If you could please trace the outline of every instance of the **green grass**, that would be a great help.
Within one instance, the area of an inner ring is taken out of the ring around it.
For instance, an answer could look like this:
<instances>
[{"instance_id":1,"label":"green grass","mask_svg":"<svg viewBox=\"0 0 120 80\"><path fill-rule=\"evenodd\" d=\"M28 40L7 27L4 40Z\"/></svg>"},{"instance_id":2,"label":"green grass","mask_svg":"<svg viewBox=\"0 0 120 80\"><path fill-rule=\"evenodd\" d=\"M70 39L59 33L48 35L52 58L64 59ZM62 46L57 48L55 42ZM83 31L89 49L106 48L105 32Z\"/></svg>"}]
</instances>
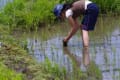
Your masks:
<instances>
[{"instance_id":1,"label":"green grass","mask_svg":"<svg viewBox=\"0 0 120 80\"><path fill-rule=\"evenodd\" d=\"M74 67L74 71L70 73L72 77L71 76L71 79L67 73L66 68L58 66L58 64L51 62L47 57L46 60L44 62L40 63L37 62L36 59L35 59L29 55L30 54L26 52L28 51L22 46L21 47L22 40L17 40L13 37L9 35L9 29L5 28L4 30L4 27L0 27L1 33L0 31L1 36L0 37L0 41L2 44L0 47L0 61L1 63L2 61L2 65L0 62L0 76L1 74L0 79L1 80L41 80L39 79L44 80L74 80L72 79L77 80L86 80L87 77L86 74L82 73L80 69L78 69L75 67ZM10 79L5 79L5 78L9 78ZM7 76L8 77L5 77L3 76ZM72 64L74 65L74 63ZM20 73L17 73L18 72ZM15 77L12 77L13 76Z\"/></svg>"},{"instance_id":2,"label":"green grass","mask_svg":"<svg viewBox=\"0 0 120 80\"><path fill-rule=\"evenodd\" d=\"M10 27L10 29L15 29L15 28L19 29L28 30L37 30L38 28L39 27L47 25L45 24L50 24L54 22L55 17L53 13L53 9L56 4L59 3L65 3L65 2L69 3L74 1L76 0L50 0L52 1L46 0L13 0L13 2L9 2L3 9L0 13L0 23L5 25L9 25ZM94 2L99 6L100 10L100 11L102 14L106 14L109 15L110 13L115 14L120 14L120 0L91 0Z\"/></svg>"},{"instance_id":3,"label":"green grass","mask_svg":"<svg viewBox=\"0 0 120 80\"><path fill-rule=\"evenodd\" d=\"M20 28L29 30L32 29L37 29L37 27L39 27L43 24L45 24L52 23L55 17L54 18L53 9L54 5L60 1L58 0L53 1L45 0L13 0L13 2L9 2L3 9L3 11L1 11L0 16L0 23L3 24L11 26L9 27L13 29L16 28Z\"/></svg>"},{"instance_id":4,"label":"green grass","mask_svg":"<svg viewBox=\"0 0 120 80\"><path fill-rule=\"evenodd\" d=\"M0 28L1 32L0 31L1 36L0 37L0 43L1 41L2 45L0 45L0 62L3 62L1 63L3 64L0 63L0 80L41 80L39 79L44 80L48 80L52 79L59 80L64 80L65 76L66 76L66 72L65 68L60 67L62 68L60 68L57 64L53 63L51 63L47 58L46 61L43 63L38 63L34 58L29 55L30 54L26 52L28 51L23 47L25 44L20 41L23 41L21 40L16 40L13 36L9 35L11 33L7 32L10 30L1 26ZM22 47L21 42L24 45ZM18 72L20 73L15 73ZM25 76L22 76L23 75Z\"/></svg>"},{"instance_id":5,"label":"green grass","mask_svg":"<svg viewBox=\"0 0 120 80\"><path fill-rule=\"evenodd\" d=\"M23 80L23 75L19 73L16 73L16 72L12 70L7 68L4 64L0 62L0 80Z\"/></svg>"},{"instance_id":6,"label":"green grass","mask_svg":"<svg viewBox=\"0 0 120 80\"><path fill-rule=\"evenodd\" d=\"M16 45L13 45L9 43L10 44L2 43L2 45L0 49L0 62L4 62L2 63L4 64L10 69L8 70L13 70L18 72L22 74L24 74L24 76L22 80L40 80L38 79L44 80L48 80L52 79L59 80L64 80L66 75L66 71L65 68L60 67L62 68L60 68L57 64L53 63L51 63L47 58L46 61L43 63L39 63L26 52L26 50L24 50ZM3 74L6 76L10 77L10 75L8 74ZM15 80L19 80L21 79L17 79ZM9 78L8 80L10 80ZM12 80L14 80L13 78Z\"/></svg>"},{"instance_id":7,"label":"green grass","mask_svg":"<svg viewBox=\"0 0 120 80\"><path fill-rule=\"evenodd\" d=\"M118 13L119 15L120 11L120 0L92 0L94 3L95 1L96 5L97 3L100 9L101 14L102 13L106 13L109 14L111 12L115 14Z\"/></svg>"},{"instance_id":8,"label":"green grass","mask_svg":"<svg viewBox=\"0 0 120 80\"><path fill-rule=\"evenodd\" d=\"M90 80L102 80L102 78L103 78L100 70L97 65L93 62L91 62L87 68L87 72L88 76L92 79Z\"/></svg>"}]
</instances>

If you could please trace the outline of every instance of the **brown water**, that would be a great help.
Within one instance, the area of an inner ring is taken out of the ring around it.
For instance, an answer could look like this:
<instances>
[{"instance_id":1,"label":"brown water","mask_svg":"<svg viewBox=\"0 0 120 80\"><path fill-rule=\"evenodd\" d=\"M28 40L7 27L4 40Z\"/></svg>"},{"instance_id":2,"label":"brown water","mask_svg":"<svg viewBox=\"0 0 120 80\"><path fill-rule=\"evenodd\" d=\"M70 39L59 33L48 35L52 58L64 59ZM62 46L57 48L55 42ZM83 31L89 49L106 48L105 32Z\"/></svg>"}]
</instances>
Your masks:
<instances>
[{"instance_id":1,"label":"brown water","mask_svg":"<svg viewBox=\"0 0 120 80\"><path fill-rule=\"evenodd\" d=\"M63 48L62 44L62 40L65 36L69 30L70 28L68 24L63 23L52 26L47 25L49 26L46 28L42 28L37 32L30 33L23 36L21 36L28 40L28 47L29 53L35 57L39 62L43 62L47 56L52 62L54 62L61 66L65 66L68 71L74 71L72 63L73 62L75 63L77 67L81 68L83 70L84 66L83 65L85 60L88 62L94 61L101 71L102 72L103 80L120 80L120 40L120 17L99 17L99 19L96 25L95 31L91 32L90 33L90 41L89 54L85 55L83 55L82 39L81 36L80 30L72 37L68 44L68 46L67 48Z\"/></svg>"}]
</instances>

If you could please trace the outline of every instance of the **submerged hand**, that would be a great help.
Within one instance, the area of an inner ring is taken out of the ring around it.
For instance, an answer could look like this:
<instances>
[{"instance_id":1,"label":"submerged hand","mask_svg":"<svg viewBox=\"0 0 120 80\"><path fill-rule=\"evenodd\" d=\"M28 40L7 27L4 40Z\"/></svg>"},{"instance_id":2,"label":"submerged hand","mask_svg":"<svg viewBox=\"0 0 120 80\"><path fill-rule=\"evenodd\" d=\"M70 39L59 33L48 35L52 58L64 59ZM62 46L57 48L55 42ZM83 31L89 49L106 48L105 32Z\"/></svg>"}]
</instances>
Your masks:
<instances>
[{"instance_id":1,"label":"submerged hand","mask_svg":"<svg viewBox=\"0 0 120 80\"><path fill-rule=\"evenodd\" d=\"M66 47L67 47L67 44L68 42L64 37L63 42L63 46Z\"/></svg>"}]
</instances>

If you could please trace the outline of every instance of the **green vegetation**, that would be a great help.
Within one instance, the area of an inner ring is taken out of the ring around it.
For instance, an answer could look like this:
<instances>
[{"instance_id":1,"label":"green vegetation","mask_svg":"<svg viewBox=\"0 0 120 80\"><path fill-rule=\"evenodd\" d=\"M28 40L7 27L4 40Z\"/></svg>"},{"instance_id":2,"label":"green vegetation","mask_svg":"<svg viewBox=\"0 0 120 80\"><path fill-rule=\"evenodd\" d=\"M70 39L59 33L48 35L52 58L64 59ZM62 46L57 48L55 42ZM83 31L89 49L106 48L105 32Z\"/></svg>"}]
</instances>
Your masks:
<instances>
[{"instance_id":1,"label":"green vegetation","mask_svg":"<svg viewBox=\"0 0 120 80\"><path fill-rule=\"evenodd\" d=\"M90 80L102 80L102 75L100 70L97 65L93 62L91 62L87 69L87 73L90 78Z\"/></svg>"},{"instance_id":2,"label":"green vegetation","mask_svg":"<svg viewBox=\"0 0 120 80\"><path fill-rule=\"evenodd\" d=\"M8 27L2 26L1 24L0 31L0 43L1 41L0 46L0 62L4 63L0 65L3 65L1 66L0 67L0 80L11 80L9 79L14 80L40 80L38 79L45 80L52 80L50 79L59 80L64 80L66 75L66 71L65 68L60 68L57 64L53 63L51 63L47 58L46 61L43 63L39 63L27 53L26 49L27 49L26 45L26 41L22 40L17 40L13 37L8 34L11 34ZM17 73L19 74L15 74L15 72ZM3 66L5 66L6 64L6 67Z\"/></svg>"},{"instance_id":3,"label":"green vegetation","mask_svg":"<svg viewBox=\"0 0 120 80\"><path fill-rule=\"evenodd\" d=\"M55 4L60 3L66 3L64 2L70 3L75 1L77 0L50 0L52 1L46 0L13 0L13 2L6 3L8 4L3 8L4 9L0 11L0 23L5 25L9 25L11 30L18 28L16 29L32 30L37 30L38 27L43 26L47 24L53 23L55 18L55 16L53 14L53 9L55 5ZM108 13L119 14L120 12L120 0L91 0L94 2L100 7L100 11L101 13L110 14Z\"/></svg>"},{"instance_id":4,"label":"green vegetation","mask_svg":"<svg viewBox=\"0 0 120 80\"><path fill-rule=\"evenodd\" d=\"M0 80L23 80L23 79L22 76L23 78L22 74L19 74L9 69L2 63L0 63Z\"/></svg>"},{"instance_id":5,"label":"green vegetation","mask_svg":"<svg viewBox=\"0 0 120 80\"><path fill-rule=\"evenodd\" d=\"M0 65L0 75L3 75L1 76L0 76L0 80L40 80L38 79L45 80L52 80L50 79L59 80L64 80L65 76L66 76L66 72L65 68L60 68L57 64L53 63L51 63L47 58L46 61L43 63L39 63L33 58L28 54L25 45L26 47L26 41L20 42L23 40L17 40L13 37L8 34L10 34L9 29L10 28L6 28L1 26L0 29L0 36L1 34L0 39L0 62L2 62L2 64L0 63L1 67ZM19 74L15 74L15 72L17 73Z\"/></svg>"},{"instance_id":6,"label":"green vegetation","mask_svg":"<svg viewBox=\"0 0 120 80\"><path fill-rule=\"evenodd\" d=\"M120 0L91 0L94 2L99 5L99 6L101 13L105 13L109 14L110 12L115 14L119 14L120 12Z\"/></svg>"},{"instance_id":7,"label":"green vegetation","mask_svg":"<svg viewBox=\"0 0 120 80\"><path fill-rule=\"evenodd\" d=\"M13 37L8 34L11 34L8 27L2 27L1 25L0 30L0 61L0 65L3 65L1 66L0 67L0 76L1 74L0 79L2 80L6 80L2 77L6 76L8 76L4 78L8 78L8 80L39 80L39 79L44 80L75 80L86 80L88 77L88 75L84 73L79 69L75 67L74 67L75 71L68 73L64 67L59 67L58 64L52 62L52 63L46 58L45 62L41 63L39 63L31 56L27 53L26 46L26 41L22 40L17 40ZM97 74L98 78L95 80L98 80L100 78L99 75L100 74ZM94 67L94 70L96 70L96 67ZM97 69L97 73L101 73L98 71ZM68 77L71 76L73 77ZM72 64L74 65L74 63ZM92 71L91 72L92 74ZM94 75L94 72L93 73Z\"/></svg>"},{"instance_id":8,"label":"green vegetation","mask_svg":"<svg viewBox=\"0 0 120 80\"><path fill-rule=\"evenodd\" d=\"M48 59L47 61L46 59L45 63L37 63L37 61L27 54L26 51L14 45L15 46L8 44L2 43L2 45L0 49L0 62L2 62L10 69L15 70L15 71L20 73L24 75L23 79L21 80L40 80L38 79L44 80L48 80L52 79L59 80L63 80L65 77L66 76L65 73L66 72L64 68L59 68L56 63L56 65L51 64ZM6 72L4 73L3 71L4 75ZM1 71L0 73L2 73Z\"/></svg>"},{"instance_id":9,"label":"green vegetation","mask_svg":"<svg viewBox=\"0 0 120 80\"><path fill-rule=\"evenodd\" d=\"M47 58L44 63L39 63L33 58L28 54L27 49L27 42L24 40L16 40L13 36L9 35L12 34L11 31L12 30L18 29L33 30L37 30L38 27L43 26L50 23L53 23L55 18L52 12L53 8L56 3L73 2L73 0L28 0L15 0L12 2L8 3L0 13L0 25L1 23L0 27L0 72L0 80L40 80L38 79L45 80L81 80L86 80L90 75L91 80L101 80L102 76L100 71L97 66L93 63L92 62L88 68L87 74L82 73L82 71L81 70L76 68L77 67L73 67L75 71L71 72L70 75L71 77L68 78L68 75L66 69L58 66L56 63L51 63ZM120 1L118 0L94 0L92 1L96 3L99 5L101 13L109 14L110 13L120 14ZM48 28L48 34L43 34L46 32L41 31L42 37L43 39L47 39L47 38L52 35L50 34L52 30L53 32L55 30L51 28ZM104 29L102 26L103 30L102 31L106 30L108 28ZM110 33L111 30L108 29ZM55 31L58 32L58 30Z\"/></svg>"},{"instance_id":10,"label":"green vegetation","mask_svg":"<svg viewBox=\"0 0 120 80\"><path fill-rule=\"evenodd\" d=\"M52 23L54 19L53 12L53 8L55 4L59 2L58 0L51 1L47 0L13 0L13 2L11 2L7 3L7 4L4 8L2 12L1 10L0 17L0 23L7 25L9 25L12 29L16 28L29 29L27 30L32 29L36 29L37 27L42 25L46 23Z\"/></svg>"}]
</instances>

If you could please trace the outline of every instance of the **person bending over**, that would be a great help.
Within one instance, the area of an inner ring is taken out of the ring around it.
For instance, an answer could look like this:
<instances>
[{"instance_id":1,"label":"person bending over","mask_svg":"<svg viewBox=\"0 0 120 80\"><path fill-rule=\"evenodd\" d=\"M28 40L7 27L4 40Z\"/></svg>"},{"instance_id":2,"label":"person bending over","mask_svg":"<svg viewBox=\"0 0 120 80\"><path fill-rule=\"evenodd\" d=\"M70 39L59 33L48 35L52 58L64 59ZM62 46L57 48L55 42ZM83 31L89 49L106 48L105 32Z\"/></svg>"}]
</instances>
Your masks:
<instances>
[{"instance_id":1,"label":"person bending over","mask_svg":"<svg viewBox=\"0 0 120 80\"><path fill-rule=\"evenodd\" d=\"M76 33L79 28L81 29L82 33L83 47L89 47L89 31L90 31L94 30L97 19L99 13L99 9L97 5L94 3L88 0L79 0L77 1L76 1L71 4L57 4L54 8L54 15L58 18L64 19L66 18L70 24L71 25L71 29L68 34L63 40L63 46L66 47L68 42L72 36ZM78 20L78 16L79 18L81 14L82 15L84 16L82 22L81 20L81 24L79 24Z\"/></svg>"}]
</instances>

